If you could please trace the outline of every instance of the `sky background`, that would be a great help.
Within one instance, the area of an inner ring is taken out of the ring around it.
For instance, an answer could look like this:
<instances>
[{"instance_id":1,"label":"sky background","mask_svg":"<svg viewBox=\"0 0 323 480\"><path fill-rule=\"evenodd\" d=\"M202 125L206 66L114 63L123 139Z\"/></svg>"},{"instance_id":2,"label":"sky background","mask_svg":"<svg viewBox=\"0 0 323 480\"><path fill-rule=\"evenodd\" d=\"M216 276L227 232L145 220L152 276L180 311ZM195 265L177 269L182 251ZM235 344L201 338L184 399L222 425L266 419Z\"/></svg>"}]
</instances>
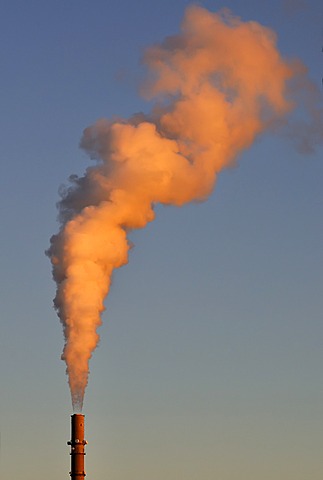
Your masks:
<instances>
[{"instance_id":1,"label":"sky background","mask_svg":"<svg viewBox=\"0 0 323 480\"><path fill-rule=\"evenodd\" d=\"M130 236L135 245L128 265L116 271L100 330L101 342L92 359L90 378L85 398L87 451L86 466L89 480L321 480L323 472L323 347L323 298L322 145L312 155L301 155L287 137L267 133L239 158L238 166L220 174L214 193L206 203L179 208L157 207L156 221ZM0 308L1 314L0 347L0 479L32 480L68 478L71 403L64 363L59 359L63 346L62 329L52 305L55 289L49 261L44 255L50 236L58 231L56 206L58 189L71 173L81 174L90 162L78 146L83 129L100 117L127 116L139 111L148 112L150 107L137 92L144 73L140 61L144 48L178 31L185 7L191 3L183 0L101 0L31 1L3 0L0 18L0 108L1 161L0 192L1 229ZM199 3L214 12L226 7L244 20L255 20L277 31L279 51L286 57L299 58L308 66L310 77L320 90L323 71L323 5L321 1L203 1Z\"/></svg>"}]
</instances>

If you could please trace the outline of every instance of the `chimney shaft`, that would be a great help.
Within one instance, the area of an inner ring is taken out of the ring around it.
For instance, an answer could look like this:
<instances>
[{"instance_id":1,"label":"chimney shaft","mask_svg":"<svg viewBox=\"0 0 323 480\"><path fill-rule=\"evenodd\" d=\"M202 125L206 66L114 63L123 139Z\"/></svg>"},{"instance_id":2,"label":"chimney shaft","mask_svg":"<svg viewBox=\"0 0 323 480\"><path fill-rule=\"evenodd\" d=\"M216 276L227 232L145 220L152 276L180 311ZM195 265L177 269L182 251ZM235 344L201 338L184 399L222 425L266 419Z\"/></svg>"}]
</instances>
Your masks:
<instances>
[{"instance_id":1,"label":"chimney shaft","mask_svg":"<svg viewBox=\"0 0 323 480\"><path fill-rule=\"evenodd\" d=\"M82 480L85 478L86 474L84 470L84 458L85 454L84 447L87 443L84 439L84 415L80 414L73 414L71 417L71 441L67 442L71 447L71 473L70 471L71 480Z\"/></svg>"}]
</instances>

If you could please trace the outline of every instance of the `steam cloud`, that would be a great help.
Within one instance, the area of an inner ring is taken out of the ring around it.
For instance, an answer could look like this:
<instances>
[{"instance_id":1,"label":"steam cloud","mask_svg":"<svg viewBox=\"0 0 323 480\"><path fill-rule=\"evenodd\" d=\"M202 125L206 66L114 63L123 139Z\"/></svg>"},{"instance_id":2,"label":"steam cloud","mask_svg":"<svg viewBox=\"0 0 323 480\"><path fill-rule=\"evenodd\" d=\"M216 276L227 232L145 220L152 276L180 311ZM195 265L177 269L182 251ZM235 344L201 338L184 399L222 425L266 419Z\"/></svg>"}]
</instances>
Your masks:
<instances>
[{"instance_id":1,"label":"steam cloud","mask_svg":"<svg viewBox=\"0 0 323 480\"><path fill-rule=\"evenodd\" d=\"M62 358L66 363L74 410L81 410L89 371L89 360L99 341L97 329L101 322L100 316L104 308L103 302L109 291L113 270L128 262L129 243L126 236L130 230L141 228L154 219L154 205L158 203L180 206L188 202L205 200L211 194L219 171L233 164L239 153L250 146L258 135L281 120L294 107L287 94L287 82L299 73L299 65L283 60L276 48L276 38L273 32L255 22L243 22L227 12L216 14L197 6L191 6L186 10L180 33L147 50L144 59L150 75L142 91L147 98L157 100L150 115L138 114L126 121L100 120L85 130L80 145L96 163L87 169L83 177L70 176L70 186L64 189L59 206L61 226L59 233L51 238L51 245L47 253L51 260L57 291L54 303L64 329L65 343Z\"/></svg>"}]
</instances>

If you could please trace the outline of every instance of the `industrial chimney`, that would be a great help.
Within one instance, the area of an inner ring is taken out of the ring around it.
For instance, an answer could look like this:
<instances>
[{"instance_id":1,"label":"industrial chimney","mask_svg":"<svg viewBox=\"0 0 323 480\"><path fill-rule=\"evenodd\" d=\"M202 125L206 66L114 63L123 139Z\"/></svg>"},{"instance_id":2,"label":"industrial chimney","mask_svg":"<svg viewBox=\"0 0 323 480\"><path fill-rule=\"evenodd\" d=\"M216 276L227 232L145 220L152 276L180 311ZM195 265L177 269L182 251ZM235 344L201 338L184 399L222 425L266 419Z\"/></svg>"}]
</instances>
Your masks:
<instances>
[{"instance_id":1,"label":"industrial chimney","mask_svg":"<svg viewBox=\"0 0 323 480\"><path fill-rule=\"evenodd\" d=\"M85 454L84 447L88 442L84 439L84 415L80 414L73 414L71 417L71 441L67 442L68 445L71 445L71 473L70 471L71 480L81 480L85 478L86 474L84 470L84 458Z\"/></svg>"}]
</instances>

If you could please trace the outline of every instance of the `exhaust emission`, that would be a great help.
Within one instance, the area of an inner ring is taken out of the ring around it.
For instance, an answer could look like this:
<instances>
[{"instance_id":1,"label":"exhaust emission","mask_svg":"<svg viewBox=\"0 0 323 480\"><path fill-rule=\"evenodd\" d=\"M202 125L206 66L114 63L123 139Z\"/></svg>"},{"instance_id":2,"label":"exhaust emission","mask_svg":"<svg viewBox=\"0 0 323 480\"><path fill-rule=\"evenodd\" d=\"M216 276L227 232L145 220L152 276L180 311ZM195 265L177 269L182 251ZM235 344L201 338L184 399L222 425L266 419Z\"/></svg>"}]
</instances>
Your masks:
<instances>
[{"instance_id":1,"label":"exhaust emission","mask_svg":"<svg viewBox=\"0 0 323 480\"><path fill-rule=\"evenodd\" d=\"M84 415L80 414L73 414L71 417L71 440L66 443L71 446L71 470L70 472L71 480L81 480L85 478L86 474L84 468L85 444L86 446L87 442L84 438Z\"/></svg>"},{"instance_id":2,"label":"exhaust emission","mask_svg":"<svg viewBox=\"0 0 323 480\"><path fill-rule=\"evenodd\" d=\"M81 411L89 373L89 361L99 341L98 329L114 270L127 263L131 243L127 237L129 232L142 228L155 218L154 206L158 204L180 206L190 202L199 202L207 199L214 187L219 173L234 164L237 156L251 145L256 138L267 129L282 124L282 120L294 107L288 88L288 82L299 73L299 66L282 58L277 50L275 33L255 22L243 22L226 12L216 14L198 6L190 6L186 11L180 33L147 50L144 59L148 69L148 80L144 87L144 96L157 102L151 113L134 115L128 120L113 121L101 119L84 131L81 146L96 162L82 177L70 176L70 185L61 190L62 199L59 204L60 232L51 238L51 245L47 252L51 260L57 288L54 304L64 329L65 343L62 359L66 362L74 411Z\"/></svg>"}]
</instances>

